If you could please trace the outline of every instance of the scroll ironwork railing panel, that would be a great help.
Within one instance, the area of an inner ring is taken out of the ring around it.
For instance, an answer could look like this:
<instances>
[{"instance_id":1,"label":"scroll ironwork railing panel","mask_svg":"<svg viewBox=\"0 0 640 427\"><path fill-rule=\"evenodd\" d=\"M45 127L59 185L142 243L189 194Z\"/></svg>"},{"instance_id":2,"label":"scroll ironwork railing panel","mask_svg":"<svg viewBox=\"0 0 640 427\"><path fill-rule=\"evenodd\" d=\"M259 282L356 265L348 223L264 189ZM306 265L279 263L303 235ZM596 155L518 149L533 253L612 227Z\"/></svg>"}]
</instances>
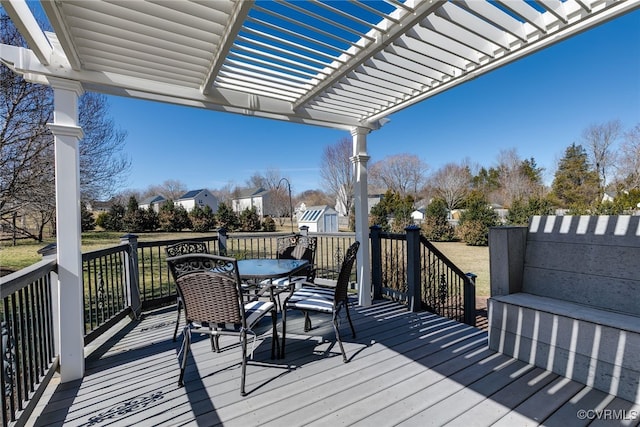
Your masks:
<instances>
[{"instance_id":1,"label":"scroll ironwork railing panel","mask_svg":"<svg viewBox=\"0 0 640 427\"><path fill-rule=\"evenodd\" d=\"M58 359L55 353L54 340L53 302L50 274L56 270L56 259L47 259L0 279L1 309L0 314L2 371L0 375L0 390L2 409L2 425L6 426L15 423L19 417L25 419L32 412L58 365Z\"/></svg>"},{"instance_id":2,"label":"scroll ironwork railing panel","mask_svg":"<svg viewBox=\"0 0 640 427\"><path fill-rule=\"evenodd\" d=\"M426 310L457 321L475 325L475 285L470 274L466 274L450 260L428 240L424 236L420 236L420 245L422 293L422 300L423 306Z\"/></svg>"},{"instance_id":3,"label":"scroll ironwork railing panel","mask_svg":"<svg viewBox=\"0 0 640 427\"><path fill-rule=\"evenodd\" d=\"M408 283L407 272L407 249L406 234L392 233L380 233L381 242L381 253L382 291L384 295L398 301L407 302Z\"/></svg>"},{"instance_id":4,"label":"scroll ironwork railing panel","mask_svg":"<svg viewBox=\"0 0 640 427\"><path fill-rule=\"evenodd\" d=\"M140 295L142 302L142 307L146 309L169 303L175 303L176 291L175 284L170 274L166 261L166 247L173 244L186 240L205 242L207 246L208 251L213 254L218 254L218 235L158 241L137 242L137 261Z\"/></svg>"},{"instance_id":5,"label":"scroll ironwork railing panel","mask_svg":"<svg viewBox=\"0 0 640 427\"><path fill-rule=\"evenodd\" d=\"M112 247L82 254L83 277L84 327L85 343L90 342L102 329L107 328L130 312L128 290L127 264L129 248L126 244Z\"/></svg>"},{"instance_id":6,"label":"scroll ironwork railing panel","mask_svg":"<svg viewBox=\"0 0 640 427\"><path fill-rule=\"evenodd\" d=\"M379 232L380 244L381 281L382 295L398 301L408 303L412 294L409 281L408 262L409 256L419 257L420 278L420 308L451 319L470 324L475 324L475 286L473 280L473 275L464 273L428 240L424 236L420 236L418 253L410 254L406 234Z\"/></svg>"}]
</instances>

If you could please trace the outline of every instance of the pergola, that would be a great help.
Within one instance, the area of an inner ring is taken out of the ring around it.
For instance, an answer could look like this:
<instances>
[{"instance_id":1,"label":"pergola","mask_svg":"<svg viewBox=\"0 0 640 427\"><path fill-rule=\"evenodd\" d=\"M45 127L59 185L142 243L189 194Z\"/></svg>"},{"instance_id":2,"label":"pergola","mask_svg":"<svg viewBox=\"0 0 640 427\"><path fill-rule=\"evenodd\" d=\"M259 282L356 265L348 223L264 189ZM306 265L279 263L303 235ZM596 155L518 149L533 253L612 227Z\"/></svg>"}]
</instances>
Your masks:
<instances>
[{"instance_id":1,"label":"pergola","mask_svg":"<svg viewBox=\"0 0 640 427\"><path fill-rule=\"evenodd\" d=\"M24 0L2 0L2 5L28 43L28 48L0 44L0 60L29 81L50 85L54 90L54 121L50 125L55 141L58 273L58 301L60 313L60 369L63 382L83 377L82 290L78 141L83 137L78 123L77 98L84 91L88 91L347 130L353 135L353 161L356 180L356 240L368 242L367 195L367 134L381 127L391 114L553 44L640 7L640 0L456 0L295 1L179 0L133 1L48 0L41 3L54 32L43 32ZM360 305L370 305L370 270L368 245L362 245L357 257Z\"/></svg>"}]
</instances>

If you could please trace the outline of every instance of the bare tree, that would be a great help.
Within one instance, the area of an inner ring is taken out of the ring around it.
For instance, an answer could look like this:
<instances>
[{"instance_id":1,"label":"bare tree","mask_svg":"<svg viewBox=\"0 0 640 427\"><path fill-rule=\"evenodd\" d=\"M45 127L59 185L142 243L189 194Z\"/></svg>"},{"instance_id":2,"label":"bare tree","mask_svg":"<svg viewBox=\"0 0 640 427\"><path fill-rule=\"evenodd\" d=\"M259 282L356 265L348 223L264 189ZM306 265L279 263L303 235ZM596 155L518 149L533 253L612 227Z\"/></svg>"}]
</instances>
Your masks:
<instances>
[{"instance_id":1,"label":"bare tree","mask_svg":"<svg viewBox=\"0 0 640 427\"><path fill-rule=\"evenodd\" d=\"M534 179L523 166L530 164L523 160L519 157L515 148L507 150L501 150L498 156L498 181L501 195L502 195L500 203L506 206L511 206L514 200L520 200L525 199L536 192L538 188L538 183L532 181Z\"/></svg>"},{"instance_id":2,"label":"bare tree","mask_svg":"<svg viewBox=\"0 0 640 427\"><path fill-rule=\"evenodd\" d=\"M621 145L617 172L618 180L622 183L626 190L640 189L640 122L635 127L628 131L624 135L624 140Z\"/></svg>"},{"instance_id":3,"label":"bare tree","mask_svg":"<svg viewBox=\"0 0 640 427\"><path fill-rule=\"evenodd\" d=\"M282 175L279 169L275 168L270 168L263 174L259 172L254 173L248 181L247 179L247 184L252 188L261 188L270 192L270 197L266 198L266 204L263 208L265 214L272 215L279 219L280 225L284 224L285 218L289 218L292 214L293 206L293 186L289 178ZM291 192L291 201L290 198L290 190Z\"/></svg>"},{"instance_id":4,"label":"bare tree","mask_svg":"<svg viewBox=\"0 0 640 427\"><path fill-rule=\"evenodd\" d=\"M177 200L184 194L188 191L185 183L179 180L171 179L163 181L162 185L155 187L155 194L159 194L166 198L166 199L174 201Z\"/></svg>"},{"instance_id":5,"label":"bare tree","mask_svg":"<svg viewBox=\"0 0 640 427\"><path fill-rule=\"evenodd\" d=\"M403 197L409 195L416 197L419 190L423 187L425 180L425 173L427 169L427 165L415 155L409 154L400 154L389 156L380 161L373 164L370 170L371 183L375 186L381 188L385 188Z\"/></svg>"},{"instance_id":6,"label":"bare tree","mask_svg":"<svg viewBox=\"0 0 640 427\"><path fill-rule=\"evenodd\" d=\"M82 197L86 200L102 200L110 198L119 189L125 181L123 177L128 173L131 161L123 152L126 132L115 128L113 120L109 117L107 100L104 95L88 92L80 97L79 108L79 123L83 131L83 137L79 144L81 176L80 180Z\"/></svg>"},{"instance_id":7,"label":"bare tree","mask_svg":"<svg viewBox=\"0 0 640 427\"><path fill-rule=\"evenodd\" d=\"M466 166L453 163L448 163L437 171L430 179L430 183L437 195L445 200L447 207L450 211L457 208L469 192L472 177L469 168Z\"/></svg>"},{"instance_id":8,"label":"bare tree","mask_svg":"<svg viewBox=\"0 0 640 427\"><path fill-rule=\"evenodd\" d=\"M347 138L343 138L335 144L325 147L321 162L322 166L320 172L324 189L332 196L336 198L336 205L341 214L348 215L354 203L354 183L355 181L353 165L351 161L352 151L352 141Z\"/></svg>"},{"instance_id":9,"label":"bare tree","mask_svg":"<svg viewBox=\"0 0 640 427\"><path fill-rule=\"evenodd\" d=\"M599 177L601 189L605 189L607 185L607 177L615 162L615 153L612 146L621 134L622 128L622 123L618 120L614 120L598 125L592 125L586 128L583 132L582 137L585 143L584 145L587 151L591 164L594 165Z\"/></svg>"},{"instance_id":10,"label":"bare tree","mask_svg":"<svg viewBox=\"0 0 640 427\"><path fill-rule=\"evenodd\" d=\"M53 92L51 88L40 84L29 83L4 65L0 65L0 118L0 220L13 222L14 213L31 219L24 229L25 234L40 240L45 226L53 223L55 212L54 163L53 136L46 125L53 119ZM105 96L87 93L80 98L79 125L83 128L84 138L79 142L81 195L86 200L92 200L112 194L124 180L123 176L129 167L129 162L121 152L124 141L124 132L114 130L114 123L108 117ZM1 43L25 47L26 43L7 16L1 15L0 35ZM35 228L34 232L28 231L28 227Z\"/></svg>"}]
</instances>

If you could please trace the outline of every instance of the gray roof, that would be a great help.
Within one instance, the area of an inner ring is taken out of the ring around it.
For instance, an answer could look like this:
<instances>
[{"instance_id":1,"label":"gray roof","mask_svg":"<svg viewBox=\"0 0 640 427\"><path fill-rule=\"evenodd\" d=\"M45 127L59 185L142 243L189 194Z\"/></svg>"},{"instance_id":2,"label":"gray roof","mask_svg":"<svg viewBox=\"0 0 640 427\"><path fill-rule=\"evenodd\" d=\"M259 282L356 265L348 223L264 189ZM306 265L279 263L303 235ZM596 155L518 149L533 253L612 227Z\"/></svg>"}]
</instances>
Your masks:
<instances>
[{"instance_id":1,"label":"gray roof","mask_svg":"<svg viewBox=\"0 0 640 427\"><path fill-rule=\"evenodd\" d=\"M260 188L251 188L240 190L237 197L234 198L237 199L248 198L264 194L269 192L262 187L258 187Z\"/></svg>"},{"instance_id":2,"label":"gray roof","mask_svg":"<svg viewBox=\"0 0 640 427\"><path fill-rule=\"evenodd\" d=\"M156 196L151 196L147 198L140 202L140 205L152 205L150 204L166 201L166 198L160 195L154 195Z\"/></svg>"},{"instance_id":3,"label":"gray roof","mask_svg":"<svg viewBox=\"0 0 640 427\"><path fill-rule=\"evenodd\" d=\"M204 189L199 189L197 190L193 190L189 191L181 196L178 200L189 199L191 199L195 197L200 193L204 191Z\"/></svg>"}]
</instances>

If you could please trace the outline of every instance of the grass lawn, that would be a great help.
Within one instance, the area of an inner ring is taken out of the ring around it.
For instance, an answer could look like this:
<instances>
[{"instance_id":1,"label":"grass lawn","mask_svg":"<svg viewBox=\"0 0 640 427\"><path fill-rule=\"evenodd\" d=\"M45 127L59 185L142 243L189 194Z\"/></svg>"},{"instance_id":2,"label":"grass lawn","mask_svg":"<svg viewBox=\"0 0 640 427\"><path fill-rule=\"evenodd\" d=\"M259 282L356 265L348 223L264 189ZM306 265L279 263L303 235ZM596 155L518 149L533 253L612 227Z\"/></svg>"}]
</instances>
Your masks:
<instances>
[{"instance_id":1,"label":"grass lawn","mask_svg":"<svg viewBox=\"0 0 640 427\"><path fill-rule=\"evenodd\" d=\"M489 256L489 249L487 246L481 247L471 246L458 242L432 242L439 250L465 273L473 273L477 275L476 282L476 296L487 297L490 295Z\"/></svg>"},{"instance_id":2,"label":"grass lawn","mask_svg":"<svg viewBox=\"0 0 640 427\"><path fill-rule=\"evenodd\" d=\"M463 243L455 242L434 242L435 246L442 252L464 272L471 272L477 275L476 284L476 296L489 296L489 252L488 247L480 247L468 246ZM18 270L41 260L43 258L36 252L40 249L50 243L54 243L56 239L47 239L41 243L30 240L20 240L16 246L12 246L10 241L0 241L0 269ZM93 232L83 233L82 240L82 251L87 252L117 245L125 233L97 231ZM160 240L167 240L211 235L211 233L169 233L159 232L157 233L142 233L138 234L139 241ZM279 231L288 231L287 228Z\"/></svg>"}]
</instances>

